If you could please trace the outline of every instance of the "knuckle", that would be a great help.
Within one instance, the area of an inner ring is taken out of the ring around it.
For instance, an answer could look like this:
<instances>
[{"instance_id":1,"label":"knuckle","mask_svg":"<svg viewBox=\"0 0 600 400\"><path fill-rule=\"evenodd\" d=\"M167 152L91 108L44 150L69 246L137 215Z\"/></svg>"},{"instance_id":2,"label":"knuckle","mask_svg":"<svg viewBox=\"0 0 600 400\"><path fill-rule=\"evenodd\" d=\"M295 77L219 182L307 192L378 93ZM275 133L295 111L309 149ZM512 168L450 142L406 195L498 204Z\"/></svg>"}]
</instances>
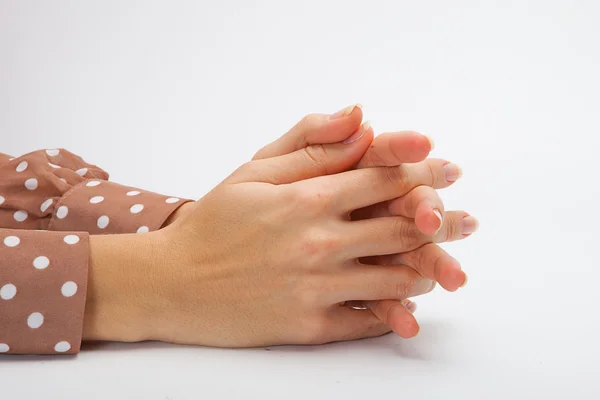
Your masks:
<instances>
[{"instance_id":1,"label":"knuckle","mask_svg":"<svg viewBox=\"0 0 600 400\"><path fill-rule=\"evenodd\" d=\"M396 242L396 241L400 240L403 248L414 248L418 243L420 239L420 234L415 224L407 221L401 218L396 218L392 227L392 233L391 231L392 240Z\"/></svg>"},{"instance_id":2,"label":"knuckle","mask_svg":"<svg viewBox=\"0 0 600 400\"><path fill-rule=\"evenodd\" d=\"M310 113L312 114L308 114L302 118L299 124L300 125L304 128L307 129L313 128L319 125L320 123L320 118L318 114Z\"/></svg>"},{"instance_id":3,"label":"knuckle","mask_svg":"<svg viewBox=\"0 0 600 400\"><path fill-rule=\"evenodd\" d=\"M437 183L437 174L436 174L433 166L432 164L428 159L425 163L426 170L426 174L428 185L428 186L433 187L435 187Z\"/></svg>"},{"instance_id":4,"label":"knuckle","mask_svg":"<svg viewBox=\"0 0 600 400\"><path fill-rule=\"evenodd\" d=\"M411 297L417 284L417 280L413 277L404 277L406 278L400 279L396 282L395 287L396 299L403 299Z\"/></svg>"},{"instance_id":5,"label":"knuckle","mask_svg":"<svg viewBox=\"0 0 600 400\"><path fill-rule=\"evenodd\" d=\"M246 172L246 173L254 171L256 168L256 162L254 161L248 161L244 163L238 168L238 171Z\"/></svg>"},{"instance_id":6,"label":"knuckle","mask_svg":"<svg viewBox=\"0 0 600 400\"><path fill-rule=\"evenodd\" d=\"M303 148L306 156L313 164L317 168L317 172L321 175L328 175L328 162L327 164L328 155L327 151L324 145L320 144L315 144Z\"/></svg>"},{"instance_id":7,"label":"knuckle","mask_svg":"<svg viewBox=\"0 0 600 400\"><path fill-rule=\"evenodd\" d=\"M302 246L303 254L305 254L312 258L316 262L320 262L325 258L332 254L338 253L342 245L342 241L339 236L331 233L314 230L312 230L305 235L302 241Z\"/></svg>"},{"instance_id":8,"label":"knuckle","mask_svg":"<svg viewBox=\"0 0 600 400\"><path fill-rule=\"evenodd\" d=\"M294 191L295 202L297 207L310 215L326 213L333 207L336 200L334 192L325 188L315 188L317 189L301 190Z\"/></svg>"},{"instance_id":9,"label":"knuckle","mask_svg":"<svg viewBox=\"0 0 600 400\"><path fill-rule=\"evenodd\" d=\"M399 192L403 192L406 185L407 176L406 175L401 168L397 167L385 167L381 169L383 175L383 179L386 184L390 185Z\"/></svg>"},{"instance_id":10,"label":"knuckle","mask_svg":"<svg viewBox=\"0 0 600 400\"><path fill-rule=\"evenodd\" d=\"M455 218L451 218L453 219L447 219L446 221L445 228L443 232L442 238L444 242L448 242L451 241L458 236L461 230L459 229L458 224L458 223Z\"/></svg>"}]
</instances>

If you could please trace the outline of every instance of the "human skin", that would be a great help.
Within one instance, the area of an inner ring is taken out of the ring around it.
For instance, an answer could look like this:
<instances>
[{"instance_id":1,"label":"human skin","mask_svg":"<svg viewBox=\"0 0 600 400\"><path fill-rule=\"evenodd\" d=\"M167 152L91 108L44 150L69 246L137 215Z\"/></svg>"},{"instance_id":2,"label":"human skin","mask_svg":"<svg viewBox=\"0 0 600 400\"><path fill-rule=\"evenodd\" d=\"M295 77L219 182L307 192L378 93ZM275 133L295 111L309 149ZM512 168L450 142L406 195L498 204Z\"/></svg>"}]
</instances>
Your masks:
<instances>
[{"instance_id":1,"label":"human skin","mask_svg":"<svg viewBox=\"0 0 600 400\"><path fill-rule=\"evenodd\" d=\"M363 115L361 105L352 105L334 114L309 114L288 132L276 141L266 146L255 155L254 159L277 156L301 149L321 153L322 164L327 165L328 172L340 172L352 161L357 162L355 168L366 168L376 166L398 166L404 163L416 163L424 161L433 147L432 139L416 132L406 131L384 133L374 138L371 130L363 130L363 135L358 134ZM436 190L450 186L462 176L462 170L456 165L443 160L426 160L421 164L423 173L429 174L429 183L414 188L407 195L353 212L351 216L353 220L381 217L400 216L412 219L419 230L426 235L434 235L441 226L444 215L444 206ZM421 273L436 279L447 291L455 291L466 284L467 277L456 260L435 244L427 244L414 251L360 260L367 263L383 265L409 265ZM420 329L413 315L416 305L397 300L384 300L366 303L374 313L389 325L399 336L408 338L416 335ZM348 139L360 140L359 146L364 151L360 160L342 160L327 156L325 144ZM467 237L478 229L478 220L464 212L456 211L446 216L461 221L451 226L460 226L463 237ZM448 241L457 234L451 233L441 241ZM439 167L440 161L443 165L443 174ZM432 270L434 276L427 275Z\"/></svg>"},{"instance_id":2,"label":"human skin","mask_svg":"<svg viewBox=\"0 0 600 400\"><path fill-rule=\"evenodd\" d=\"M428 292L434 285L437 269L418 271L431 265L362 265L355 260L386 254L400 254L416 250L431 242L463 238L461 220L446 213L442 226L434 236L423 234L409 218L398 215L350 221L350 213L404 196L416 187L430 184L429 170L444 176L444 164L441 160L433 165L402 165L398 167L373 167L339 173L329 170L323 173L324 163L346 170L366 155L362 140L373 133L367 128L360 139L349 143L330 143L311 155L303 148L283 155L255 160L244 165L198 202L193 203L164 229L143 235L100 236L91 238L92 260L84 326L84 339L129 341L152 340L216 346L239 347L278 344L311 344L376 336L389 332L389 327L370 310L356 310L339 305L347 301L400 300Z\"/></svg>"}]
</instances>

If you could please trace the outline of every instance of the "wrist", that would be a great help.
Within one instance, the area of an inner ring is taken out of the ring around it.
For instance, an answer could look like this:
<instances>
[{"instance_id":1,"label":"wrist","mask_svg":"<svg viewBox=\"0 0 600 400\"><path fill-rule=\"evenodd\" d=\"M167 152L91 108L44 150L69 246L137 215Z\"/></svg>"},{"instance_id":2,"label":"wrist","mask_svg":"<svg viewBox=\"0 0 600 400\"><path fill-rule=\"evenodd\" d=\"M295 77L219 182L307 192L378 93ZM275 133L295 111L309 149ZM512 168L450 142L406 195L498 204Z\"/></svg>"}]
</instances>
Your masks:
<instances>
[{"instance_id":1,"label":"wrist","mask_svg":"<svg viewBox=\"0 0 600 400\"><path fill-rule=\"evenodd\" d=\"M157 317L157 305L153 290L156 286L156 280L153 272L157 264L165 260L160 260L163 238L161 231L143 234L91 236L90 241L91 252L88 282L88 289L84 319L83 339L132 342L152 339Z\"/></svg>"}]
</instances>

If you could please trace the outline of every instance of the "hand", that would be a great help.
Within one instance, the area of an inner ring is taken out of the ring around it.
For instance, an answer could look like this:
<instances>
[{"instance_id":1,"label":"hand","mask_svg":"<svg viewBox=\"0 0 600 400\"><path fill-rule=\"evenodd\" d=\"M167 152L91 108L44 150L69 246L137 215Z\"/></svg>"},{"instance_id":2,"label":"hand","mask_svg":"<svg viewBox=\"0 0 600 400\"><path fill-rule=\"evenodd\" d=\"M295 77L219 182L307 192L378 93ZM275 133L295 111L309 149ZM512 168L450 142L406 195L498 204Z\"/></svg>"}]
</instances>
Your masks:
<instances>
[{"instance_id":1,"label":"hand","mask_svg":"<svg viewBox=\"0 0 600 400\"><path fill-rule=\"evenodd\" d=\"M421 234L405 236L413 224L405 219L394 217L355 221L348 221L348 213L406 194L407 188L426 183L422 174L412 175L410 169L403 170L402 180L388 168L370 168L323 176L323 166L307 148L283 156L250 162L242 167L194 205L192 211L164 229L144 236L152 240L156 260L145 268L143 278L135 280L142 292L124 304L143 301L146 309L153 311L152 328L147 334L148 338L174 342L234 347L292 343L321 343L380 335L390 330L370 310L352 310L338 304L350 300L401 299L429 292L435 284L407 266L357 265L356 258L407 252L431 241L431 237ZM362 151L352 144L336 143L321 147L325 152L341 162Z\"/></svg>"},{"instance_id":2,"label":"hand","mask_svg":"<svg viewBox=\"0 0 600 400\"><path fill-rule=\"evenodd\" d=\"M355 135L362 120L362 109L351 106L337 114L338 119L322 114L315 114L308 116L278 140L262 149L256 154L255 159L278 156L309 145L316 146L343 140L348 137L361 141L365 152L360 160L345 160L346 164L358 162L357 168L366 168L376 166L396 166L402 163L411 163L423 161L433 146L431 139L413 132L399 132L380 135L374 141L372 135ZM434 189L446 187L455 182L461 175L460 167L441 160L427 160L409 167L427 176L428 185L417 186L405 196L356 211L351 215L353 219L364 219L397 215L407 218L414 218L416 228L425 234L436 237L431 241L446 241L467 237L477 229L477 220L463 212L452 212L445 215L446 223L442 227L443 204ZM454 291L465 284L467 279L458 262L436 245L428 244L414 251L360 261L383 265L409 265L426 276L436 280L447 290ZM368 303L370 308L398 334L403 337L411 337L418 333L418 324L399 300L382 300ZM332 173L341 170L340 160L324 155L321 161ZM409 303L408 311L414 311L415 305ZM452 227L460 227L456 230L451 230Z\"/></svg>"}]
</instances>

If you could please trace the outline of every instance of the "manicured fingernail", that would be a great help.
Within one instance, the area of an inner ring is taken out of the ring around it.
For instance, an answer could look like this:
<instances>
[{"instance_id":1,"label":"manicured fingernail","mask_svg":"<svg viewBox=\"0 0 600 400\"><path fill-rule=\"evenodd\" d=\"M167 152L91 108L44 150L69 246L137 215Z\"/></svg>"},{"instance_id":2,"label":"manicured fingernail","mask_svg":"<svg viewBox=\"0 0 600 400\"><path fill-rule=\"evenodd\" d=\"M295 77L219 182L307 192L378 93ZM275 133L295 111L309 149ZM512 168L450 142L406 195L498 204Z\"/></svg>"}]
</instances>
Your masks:
<instances>
[{"instance_id":1,"label":"manicured fingernail","mask_svg":"<svg viewBox=\"0 0 600 400\"><path fill-rule=\"evenodd\" d=\"M462 223L462 234L464 235L468 235L473 233L477 230L479 226L479 222L478 221L475 217L471 216L467 216L463 218Z\"/></svg>"},{"instance_id":2,"label":"manicured fingernail","mask_svg":"<svg viewBox=\"0 0 600 400\"><path fill-rule=\"evenodd\" d=\"M417 308L417 304L407 299L406 299L402 301L403 305L412 313L414 313L415 312Z\"/></svg>"},{"instance_id":3,"label":"manicured fingernail","mask_svg":"<svg viewBox=\"0 0 600 400\"><path fill-rule=\"evenodd\" d=\"M430 146L430 151L432 151L435 147L435 143L433 139L429 136L425 136L429 142Z\"/></svg>"},{"instance_id":4,"label":"manicured fingernail","mask_svg":"<svg viewBox=\"0 0 600 400\"><path fill-rule=\"evenodd\" d=\"M345 140L342 142L345 144L349 144L354 142L358 140L369 130L371 126L369 121L367 121L362 124L357 131Z\"/></svg>"},{"instance_id":5,"label":"manicured fingernail","mask_svg":"<svg viewBox=\"0 0 600 400\"><path fill-rule=\"evenodd\" d=\"M461 288L465 287L468 281L468 277L465 273L465 279L463 283L460 287Z\"/></svg>"},{"instance_id":6,"label":"manicured fingernail","mask_svg":"<svg viewBox=\"0 0 600 400\"><path fill-rule=\"evenodd\" d=\"M462 170L459 166L455 164L449 163L444 166L445 176L446 180L450 182L453 182L459 179L462 175Z\"/></svg>"},{"instance_id":7,"label":"manicured fingernail","mask_svg":"<svg viewBox=\"0 0 600 400\"><path fill-rule=\"evenodd\" d=\"M440 210L436 209L434 209L433 212L435 216L439 219L439 225L437 230L436 233L441 229L443 222L443 218L441 213Z\"/></svg>"},{"instance_id":8,"label":"manicured fingernail","mask_svg":"<svg viewBox=\"0 0 600 400\"><path fill-rule=\"evenodd\" d=\"M347 116L348 116L353 112L355 108L359 108L362 109L362 105L360 104L356 104L345 108L335 113L330 116L330 119L334 119L341 118Z\"/></svg>"}]
</instances>

